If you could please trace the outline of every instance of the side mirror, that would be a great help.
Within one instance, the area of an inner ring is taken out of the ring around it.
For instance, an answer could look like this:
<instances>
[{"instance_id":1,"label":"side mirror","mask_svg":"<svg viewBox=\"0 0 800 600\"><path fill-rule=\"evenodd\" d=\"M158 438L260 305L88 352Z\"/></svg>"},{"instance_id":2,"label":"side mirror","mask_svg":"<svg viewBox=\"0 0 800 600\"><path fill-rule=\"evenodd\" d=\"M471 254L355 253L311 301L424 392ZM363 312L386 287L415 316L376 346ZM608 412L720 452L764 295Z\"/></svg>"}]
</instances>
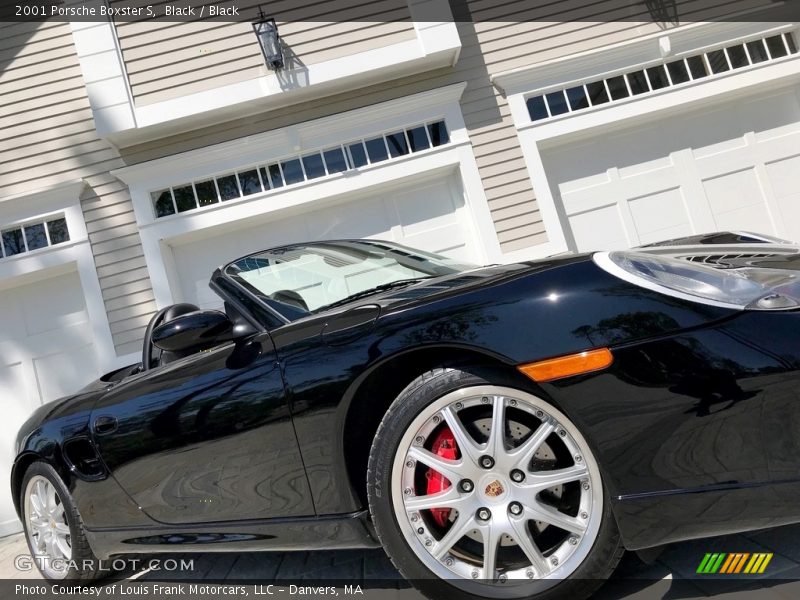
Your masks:
<instances>
[{"instance_id":1,"label":"side mirror","mask_svg":"<svg viewBox=\"0 0 800 600\"><path fill-rule=\"evenodd\" d=\"M152 333L152 344L165 352L181 352L194 349L198 350L211 347L232 340L237 336L233 324L224 312L213 310L202 310L185 314L159 326Z\"/></svg>"}]
</instances>

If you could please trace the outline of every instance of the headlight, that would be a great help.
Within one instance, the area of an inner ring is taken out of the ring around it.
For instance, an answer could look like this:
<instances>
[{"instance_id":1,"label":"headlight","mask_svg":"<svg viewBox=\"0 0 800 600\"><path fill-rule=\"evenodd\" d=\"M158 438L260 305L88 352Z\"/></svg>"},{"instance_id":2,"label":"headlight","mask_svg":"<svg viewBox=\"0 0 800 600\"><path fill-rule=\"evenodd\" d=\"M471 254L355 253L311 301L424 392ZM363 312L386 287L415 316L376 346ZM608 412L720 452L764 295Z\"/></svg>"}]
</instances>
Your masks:
<instances>
[{"instance_id":1,"label":"headlight","mask_svg":"<svg viewBox=\"0 0 800 600\"><path fill-rule=\"evenodd\" d=\"M675 297L733 309L772 310L800 307L800 279L795 271L768 268L747 267L720 269L680 259L638 252L615 251L596 253L593 257L596 264L611 274L636 285Z\"/></svg>"}]
</instances>

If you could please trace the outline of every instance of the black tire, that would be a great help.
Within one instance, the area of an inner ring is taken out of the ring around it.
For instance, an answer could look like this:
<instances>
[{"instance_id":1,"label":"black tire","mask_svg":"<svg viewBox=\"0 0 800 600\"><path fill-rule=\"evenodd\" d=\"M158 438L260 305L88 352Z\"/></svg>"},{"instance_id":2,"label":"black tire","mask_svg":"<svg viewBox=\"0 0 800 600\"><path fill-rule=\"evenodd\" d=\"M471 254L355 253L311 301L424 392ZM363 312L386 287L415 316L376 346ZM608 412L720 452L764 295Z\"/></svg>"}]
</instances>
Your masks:
<instances>
[{"instance_id":1,"label":"black tire","mask_svg":"<svg viewBox=\"0 0 800 600\"><path fill-rule=\"evenodd\" d=\"M103 570L99 560L92 551L84 532L83 522L70 494L57 472L48 463L38 461L31 464L25 473L20 492L20 506L22 507L23 523L26 539L31 556L36 555L31 543L30 526L24 512L26 500L26 493L30 480L38 476L46 479L53 485L64 508L65 516L70 532L70 545L72 553L70 560L66 562L68 569L64 577L55 577L43 570L37 562L37 566L45 579L56 581L90 581L102 578L108 574L108 570Z\"/></svg>"},{"instance_id":2,"label":"black tire","mask_svg":"<svg viewBox=\"0 0 800 600\"><path fill-rule=\"evenodd\" d=\"M454 581L438 578L419 558L409 546L400 529L392 504L391 470L400 441L408 427L419 413L431 403L449 393L460 389L494 384L476 375L453 369L437 369L421 376L404 389L392 404L380 424L370 451L367 475L367 487L370 510L377 534L387 554L400 573L428 597L436 600L454 597L476 599L494 596L487 593L487 586L477 586L462 579L457 588ZM540 586L532 591L530 587L520 586L517 593L506 587L497 594L505 598L525 597L546 600L557 598L583 599L589 596L612 574L625 551L611 510L608 494L604 484L604 500L601 522L596 539L585 559L570 576L544 589Z\"/></svg>"}]
</instances>

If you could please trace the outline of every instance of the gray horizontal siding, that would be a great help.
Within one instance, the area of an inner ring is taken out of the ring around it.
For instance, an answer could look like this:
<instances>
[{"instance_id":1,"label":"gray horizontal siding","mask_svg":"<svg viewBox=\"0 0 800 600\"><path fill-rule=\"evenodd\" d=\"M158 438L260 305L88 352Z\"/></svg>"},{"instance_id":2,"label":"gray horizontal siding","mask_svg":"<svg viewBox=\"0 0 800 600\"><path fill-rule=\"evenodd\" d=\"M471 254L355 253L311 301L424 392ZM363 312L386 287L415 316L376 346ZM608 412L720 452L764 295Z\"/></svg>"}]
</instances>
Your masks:
<instances>
[{"instance_id":1,"label":"gray horizontal siding","mask_svg":"<svg viewBox=\"0 0 800 600\"><path fill-rule=\"evenodd\" d=\"M145 105L260 77L267 72L251 23L199 22L165 23L154 24L146 20L116 23L116 29L135 104ZM276 19L285 50L287 68L302 68L325 61L416 38L407 7L398 7L397 0L369 3L347 2L353 11L365 20L353 22L336 22L336 13L331 13L329 4L324 2L297 2L289 4L273 3L269 6L270 15ZM293 22L281 21L281 14L288 12ZM366 20L371 14L376 16L374 21ZM348 8L337 3L337 10ZM327 14L332 22L324 22Z\"/></svg>"},{"instance_id":2,"label":"gray horizontal siding","mask_svg":"<svg viewBox=\"0 0 800 600\"><path fill-rule=\"evenodd\" d=\"M0 28L0 198L82 177L88 184L81 200L88 232L117 352L123 354L140 350L144 329L140 319L156 310L147 274L129 193L125 185L109 174L109 170L125 166L117 150L97 136L69 26L65 23L18 23Z\"/></svg>"}]
</instances>

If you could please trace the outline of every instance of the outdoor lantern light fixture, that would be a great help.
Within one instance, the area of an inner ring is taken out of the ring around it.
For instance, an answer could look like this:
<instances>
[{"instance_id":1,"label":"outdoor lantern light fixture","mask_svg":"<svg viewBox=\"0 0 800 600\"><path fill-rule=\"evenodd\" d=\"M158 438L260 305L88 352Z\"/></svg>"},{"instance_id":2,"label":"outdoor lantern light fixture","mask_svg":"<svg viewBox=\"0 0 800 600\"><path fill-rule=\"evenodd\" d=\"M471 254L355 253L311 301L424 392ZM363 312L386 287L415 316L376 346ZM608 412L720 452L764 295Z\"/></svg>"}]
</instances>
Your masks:
<instances>
[{"instance_id":1,"label":"outdoor lantern light fixture","mask_svg":"<svg viewBox=\"0 0 800 600\"><path fill-rule=\"evenodd\" d=\"M284 68L284 59L277 27L275 20L271 18L265 18L263 13L259 8L259 21L253 23L253 27L266 62L269 68L273 70L278 70Z\"/></svg>"}]
</instances>

